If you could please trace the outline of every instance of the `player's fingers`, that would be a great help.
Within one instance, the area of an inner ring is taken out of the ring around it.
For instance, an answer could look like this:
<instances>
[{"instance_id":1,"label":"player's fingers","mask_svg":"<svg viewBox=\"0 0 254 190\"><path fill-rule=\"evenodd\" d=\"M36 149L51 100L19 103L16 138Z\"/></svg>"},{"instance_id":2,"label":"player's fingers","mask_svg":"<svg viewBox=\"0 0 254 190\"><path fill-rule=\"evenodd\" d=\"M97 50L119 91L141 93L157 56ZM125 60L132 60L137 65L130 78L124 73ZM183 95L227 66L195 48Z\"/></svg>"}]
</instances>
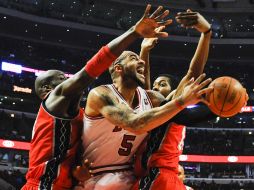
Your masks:
<instances>
[{"instance_id":1,"label":"player's fingers","mask_svg":"<svg viewBox=\"0 0 254 190\"><path fill-rule=\"evenodd\" d=\"M163 8L163 6L159 6L151 15L150 18L156 18L160 13Z\"/></svg>"},{"instance_id":2,"label":"player's fingers","mask_svg":"<svg viewBox=\"0 0 254 190\"><path fill-rule=\"evenodd\" d=\"M201 90L198 91L197 95L198 97L203 95L206 94L210 93L215 89L212 87L208 87L210 88L205 88Z\"/></svg>"},{"instance_id":3,"label":"player's fingers","mask_svg":"<svg viewBox=\"0 0 254 190\"><path fill-rule=\"evenodd\" d=\"M186 21L188 22L184 23L185 27L190 27L194 26L199 22L196 20L189 20L191 21Z\"/></svg>"},{"instance_id":4,"label":"player's fingers","mask_svg":"<svg viewBox=\"0 0 254 190\"><path fill-rule=\"evenodd\" d=\"M159 21L163 19L167 16L169 15L169 10L165 10L163 13L155 18L156 21Z\"/></svg>"},{"instance_id":5,"label":"player's fingers","mask_svg":"<svg viewBox=\"0 0 254 190\"><path fill-rule=\"evenodd\" d=\"M192 77L189 81L188 80L185 86L185 87L191 85L193 85L194 79L194 77Z\"/></svg>"},{"instance_id":6,"label":"player's fingers","mask_svg":"<svg viewBox=\"0 0 254 190\"><path fill-rule=\"evenodd\" d=\"M199 84L197 87L197 90L201 90L202 89L210 83L211 83L212 79L210 78L207 79Z\"/></svg>"},{"instance_id":7,"label":"player's fingers","mask_svg":"<svg viewBox=\"0 0 254 190\"><path fill-rule=\"evenodd\" d=\"M160 38L164 38L168 37L168 33L166 32L157 32L155 35L155 37Z\"/></svg>"},{"instance_id":8,"label":"player's fingers","mask_svg":"<svg viewBox=\"0 0 254 190\"><path fill-rule=\"evenodd\" d=\"M172 19L168 19L168 20L160 22L158 22L158 25L161 26L165 26L169 25L174 21Z\"/></svg>"},{"instance_id":9,"label":"player's fingers","mask_svg":"<svg viewBox=\"0 0 254 190\"><path fill-rule=\"evenodd\" d=\"M202 81L203 81L206 76L206 74L204 73L202 74L194 81L194 85L200 84L201 82Z\"/></svg>"},{"instance_id":10,"label":"player's fingers","mask_svg":"<svg viewBox=\"0 0 254 190\"><path fill-rule=\"evenodd\" d=\"M148 17L149 15L150 10L151 8L151 4L148 4L146 7L144 14L143 18L144 17Z\"/></svg>"},{"instance_id":11,"label":"player's fingers","mask_svg":"<svg viewBox=\"0 0 254 190\"><path fill-rule=\"evenodd\" d=\"M177 15L178 16L190 15L194 15L198 13L196 12L178 12Z\"/></svg>"},{"instance_id":12,"label":"player's fingers","mask_svg":"<svg viewBox=\"0 0 254 190\"><path fill-rule=\"evenodd\" d=\"M198 18L197 15L185 15L183 16L176 16L175 18L177 21L180 20L178 21L187 20L197 19Z\"/></svg>"},{"instance_id":13,"label":"player's fingers","mask_svg":"<svg viewBox=\"0 0 254 190\"><path fill-rule=\"evenodd\" d=\"M155 30L155 32L161 32L164 28L165 30L165 26L159 26L161 27L157 27Z\"/></svg>"}]
</instances>

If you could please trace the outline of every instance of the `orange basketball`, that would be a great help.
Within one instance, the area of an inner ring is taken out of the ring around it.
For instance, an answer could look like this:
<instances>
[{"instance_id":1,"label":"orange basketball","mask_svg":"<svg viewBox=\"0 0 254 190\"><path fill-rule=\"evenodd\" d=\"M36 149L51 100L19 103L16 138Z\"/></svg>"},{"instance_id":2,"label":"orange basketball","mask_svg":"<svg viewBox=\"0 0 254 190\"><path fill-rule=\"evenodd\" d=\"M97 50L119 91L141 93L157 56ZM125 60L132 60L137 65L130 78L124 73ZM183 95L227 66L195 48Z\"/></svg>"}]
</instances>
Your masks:
<instances>
[{"instance_id":1,"label":"orange basketball","mask_svg":"<svg viewBox=\"0 0 254 190\"><path fill-rule=\"evenodd\" d=\"M247 100L247 97L246 90L240 83L240 82L235 79L231 77L225 76L215 79L209 86L214 86L214 90L210 93L209 92L206 96L207 101L209 101L210 105L209 107L212 112L221 117L230 117L235 115L241 111L241 109L245 104Z\"/></svg>"}]
</instances>

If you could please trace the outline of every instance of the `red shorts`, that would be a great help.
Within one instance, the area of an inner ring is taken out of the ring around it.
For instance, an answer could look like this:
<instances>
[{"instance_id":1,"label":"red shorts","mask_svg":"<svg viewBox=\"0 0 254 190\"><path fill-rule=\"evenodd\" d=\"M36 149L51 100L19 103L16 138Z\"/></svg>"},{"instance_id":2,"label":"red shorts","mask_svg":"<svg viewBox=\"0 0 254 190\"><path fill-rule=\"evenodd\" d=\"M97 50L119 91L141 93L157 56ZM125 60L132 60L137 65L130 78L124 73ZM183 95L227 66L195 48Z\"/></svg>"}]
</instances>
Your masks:
<instances>
[{"instance_id":1,"label":"red shorts","mask_svg":"<svg viewBox=\"0 0 254 190\"><path fill-rule=\"evenodd\" d=\"M39 187L38 183L37 183L30 179L30 182L28 182L20 189L23 190L38 190L39 188ZM72 188L67 188L56 186L58 185L53 184L52 190L69 190Z\"/></svg>"},{"instance_id":2,"label":"red shorts","mask_svg":"<svg viewBox=\"0 0 254 190\"><path fill-rule=\"evenodd\" d=\"M176 173L171 170L160 168L161 169L155 168L154 167L152 172L150 169L149 175L141 178L141 179L137 181L133 187L132 186L131 190L186 190L186 189L183 183L179 179Z\"/></svg>"},{"instance_id":3,"label":"red shorts","mask_svg":"<svg viewBox=\"0 0 254 190\"><path fill-rule=\"evenodd\" d=\"M22 190L38 190L38 185L37 187L29 184L25 184L21 189Z\"/></svg>"}]
</instances>

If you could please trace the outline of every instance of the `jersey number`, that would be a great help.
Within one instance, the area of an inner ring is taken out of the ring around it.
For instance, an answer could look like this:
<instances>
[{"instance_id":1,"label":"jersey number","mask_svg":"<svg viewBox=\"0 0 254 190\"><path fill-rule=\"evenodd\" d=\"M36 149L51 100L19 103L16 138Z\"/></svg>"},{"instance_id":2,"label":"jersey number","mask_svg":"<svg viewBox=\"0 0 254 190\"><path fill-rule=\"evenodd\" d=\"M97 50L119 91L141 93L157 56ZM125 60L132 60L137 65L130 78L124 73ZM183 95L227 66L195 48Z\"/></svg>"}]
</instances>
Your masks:
<instances>
[{"instance_id":1,"label":"jersey number","mask_svg":"<svg viewBox=\"0 0 254 190\"><path fill-rule=\"evenodd\" d=\"M136 136L130 135L126 135L126 133L123 137L122 143L121 144L121 148L119 148L118 153L118 154L122 156L126 156L130 155L131 151L131 150L133 146L132 142L135 140Z\"/></svg>"}]
</instances>

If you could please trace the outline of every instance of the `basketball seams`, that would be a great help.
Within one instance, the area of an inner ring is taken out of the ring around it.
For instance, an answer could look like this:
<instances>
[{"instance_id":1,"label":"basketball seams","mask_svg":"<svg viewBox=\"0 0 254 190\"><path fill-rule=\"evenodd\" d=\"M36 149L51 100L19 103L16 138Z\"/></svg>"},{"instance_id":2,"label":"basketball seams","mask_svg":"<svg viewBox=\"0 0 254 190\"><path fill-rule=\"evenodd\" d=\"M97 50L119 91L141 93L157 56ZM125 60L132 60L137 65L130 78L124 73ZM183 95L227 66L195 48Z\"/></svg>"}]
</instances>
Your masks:
<instances>
[{"instance_id":1,"label":"basketball seams","mask_svg":"<svg viewBox=\"0 0 254 190\"><path fill-rule=\"evenodd\" d=\"M219 109L217 106L215 99L215 93L212 93L212 96L213 104L218 111ZM210 107L210 109L216 111L213 107ZM215 89L215 84L217 83L214 83L213 87L214 86Z\"/></svg>"},{"instance_id":2,"label":"basketball seams","mask_svg":"<svg viewBox=\"0 0 254 190\"><path fill-rule=\"evenodd\" d=\"M224 76L225 77L220 77L214 80L214 81L209 85L214 87L214 91L213 92L206 95L206 98L210 103L209 107L211 111L221 117L230 117L235 115L240 112L240 111L246 100L244 97L245 96L244 89L240 82L233 78L232 77Z\"/></svg>"},{"instance_id":3,"label":"basketball seams","mask_svg":"<svg viewBox=\"0 0 254 190\"><path fill-rule=\"evenodd\" d=\"M227 98L229 94L230 86L231 88L232 78L230 78L230 80L226 94L224 98L222 106L220 110L220 114L219 114L221 117L221 113L223 112L223 109L225 105Z\"/></svg>"},{"instance_id":4,"label":"basketball seams","mask_svg":"<svg viewBox=\"0 0 254 190\"><path fill-rule=\"evenodd\" d=\"M229 112L237 106L238 106L238 102L239 103L241 99L243 94L241 93L239 98L237 102L228 110L222 111L225 112Z\"/></svg>"}]
</instances>

